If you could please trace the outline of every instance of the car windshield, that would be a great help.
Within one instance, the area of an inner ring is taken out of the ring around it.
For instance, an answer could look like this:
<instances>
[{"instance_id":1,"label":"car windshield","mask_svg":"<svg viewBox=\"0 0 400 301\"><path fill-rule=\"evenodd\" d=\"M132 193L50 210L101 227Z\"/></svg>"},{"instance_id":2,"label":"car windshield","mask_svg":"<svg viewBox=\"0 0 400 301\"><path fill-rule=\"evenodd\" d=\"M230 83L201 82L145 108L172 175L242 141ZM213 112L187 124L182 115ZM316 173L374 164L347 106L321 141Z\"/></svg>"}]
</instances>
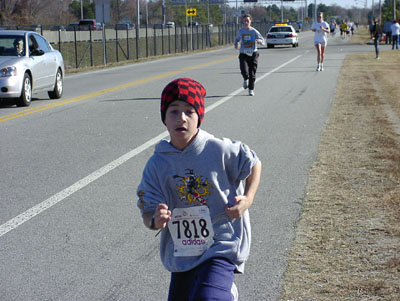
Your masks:
<instances>
[{"instance_id":1,"label":"car windshield","mask_svg":"<svg viewBox=\"0 0 400 301\"><path fill-rule=\"evenodd\" d=\"M270 32L292 32L291 28L289 27L275 27L271 28Z\"/></svg>"},{"instance_id":2,"label":"car windshield","mask_svg":"<svg viewBox=\"0 0 400 301\"><path fill-rule=\"evenodd\" d=\"M24 38L23 36L4 35L0 35L0 56L21 56L25 55Z\"/></svg>"}]
</instances>

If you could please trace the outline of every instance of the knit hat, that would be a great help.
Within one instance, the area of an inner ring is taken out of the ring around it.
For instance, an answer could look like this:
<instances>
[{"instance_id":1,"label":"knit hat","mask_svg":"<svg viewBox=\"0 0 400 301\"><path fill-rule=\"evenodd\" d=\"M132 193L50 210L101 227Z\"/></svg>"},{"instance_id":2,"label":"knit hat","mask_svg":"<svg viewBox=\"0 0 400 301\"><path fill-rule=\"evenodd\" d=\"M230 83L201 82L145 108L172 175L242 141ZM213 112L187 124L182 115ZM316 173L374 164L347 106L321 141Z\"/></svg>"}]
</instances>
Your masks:
<instances>
[{"instance_id":1,"label":"knit hat","mask_svg":"<svg viewBox=\"0 0 400 301\"><path fill-rule=\"evenodd\" d=\"M188 103L194 107L199 118L198 127L199 127L203 119L204 115L204 98L206 94L206 90L201 84L194 80L189 78L178 78L166 85L162 92L161 97L161 119L165 125L165 115L168 107L172 102L176 100L180 100Z\"/></svg>"}]
</instances>

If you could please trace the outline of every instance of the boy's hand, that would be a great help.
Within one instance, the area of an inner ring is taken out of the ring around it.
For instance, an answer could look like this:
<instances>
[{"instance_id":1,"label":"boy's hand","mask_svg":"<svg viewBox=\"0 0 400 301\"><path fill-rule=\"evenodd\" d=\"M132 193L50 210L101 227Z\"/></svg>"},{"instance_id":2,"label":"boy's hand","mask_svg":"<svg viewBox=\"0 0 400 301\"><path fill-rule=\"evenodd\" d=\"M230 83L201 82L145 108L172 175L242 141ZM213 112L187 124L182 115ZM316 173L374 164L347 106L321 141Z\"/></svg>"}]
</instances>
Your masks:
<instances>
[{"instance_id":1,"label":"boy's hand","mask_svg":"<svg viewBox=\"0 0 400 301\"><path fill-rule=\"evenodd\" d=\"M243 195L239 195L234 197L235 204L233 205L229 205L226 209L228 216L232 219L240 218L243 214L250 206L253 203L247 197Z\"/></svg>"},{"instance_id":2,"label":"boy's hand","mask_svg":"<svg viewBox=\"0 0 400 301\"><path fill-rule=\"evenodd\" d=\"M252 168L251 174L247 177L246 182L244 195L239 195L234 197L235 205L229 205L226 209L228 216L232 219L236 218L240 218L243 214L252 204L259 184L261 175L261 171L262 165L259 160Z\"/></svg>"},{"instance_id":3,"label":"boy's hand","mask_svg":"<svg viewBox=\"0 0 400 301\"><path fill-rule=\"evenodd\" d=\"M156 229L163 229L166 227L166 223L171 219L171 212L166 204L160 203L162 204L159 204L154 214L154 224Z\"/></svg>"}]
</instances>

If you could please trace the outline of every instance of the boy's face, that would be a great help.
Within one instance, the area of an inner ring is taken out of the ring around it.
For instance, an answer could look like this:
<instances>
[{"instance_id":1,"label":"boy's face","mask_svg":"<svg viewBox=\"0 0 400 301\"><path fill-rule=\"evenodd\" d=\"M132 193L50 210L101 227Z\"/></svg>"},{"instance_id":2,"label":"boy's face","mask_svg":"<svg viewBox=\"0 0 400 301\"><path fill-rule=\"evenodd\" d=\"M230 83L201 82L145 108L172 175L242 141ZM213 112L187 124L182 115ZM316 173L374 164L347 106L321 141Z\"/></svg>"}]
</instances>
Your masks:
<instances>
[{"instance_id":1,"label":"boy's face","mask_svg":"<svg viewBox=\"0 0 400 301\"><path fill-rule=\"evenodd\" d=\"M194 107L186 102L178 100L171 103L168 107L165 116L165 123L168 131L170 135L172 145L178 149L182 150L188 146L197 134L198 130L198 124L199 118Z\"/></svg>"},{"instance_id":2,"label":"boy's face","mask_svg":"<svg viewBox=\"0 0 400 301\"><path fill-rule=\"evenodd\" d=\"M251 19L248 17L244 17L243 20L242 19L245 28L249 28L251 24Z\"/></svg>"}]
</instances>

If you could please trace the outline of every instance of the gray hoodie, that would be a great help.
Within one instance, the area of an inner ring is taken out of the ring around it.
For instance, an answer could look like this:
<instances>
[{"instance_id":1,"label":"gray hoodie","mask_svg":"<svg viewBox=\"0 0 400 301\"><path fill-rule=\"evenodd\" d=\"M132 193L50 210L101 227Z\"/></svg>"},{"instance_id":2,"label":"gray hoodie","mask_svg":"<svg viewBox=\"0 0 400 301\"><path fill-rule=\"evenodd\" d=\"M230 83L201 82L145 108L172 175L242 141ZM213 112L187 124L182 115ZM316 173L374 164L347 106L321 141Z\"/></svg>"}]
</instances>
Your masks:
<instances>
[{"instance_id":1,"label":"gray hoodie","mask_svg":"<svg viewBox=\"0 0 400 301\"><path fill-rule=\"evenodd\" d=\"M181 272L190 270L212 257L225 257L235 264L238 272L244 272L244 264L249 254L251 238L250 220L248 210L238 219L231 220L225 212L227 204L233 205L235 196L244 194L244 180L250 175L252 167L258 162L258 157L248 146L240 142L224 138L220 139L200 129L198 134L189 146L182 151L175 148L168 141L163 140L156 145L154 153L147 163L143 173L142 179L137 191L139 198L138 203L141 213L154 212L159 203L166 203L171 211L175 208L183 208L197 206L208 206L214 233L213 242L203 254L196 256L186 256L180 257L174 256L174 244L168 226L161 233L160 251L161 259L166 269L172 272Z\"/></svg>"}]
</instances>

